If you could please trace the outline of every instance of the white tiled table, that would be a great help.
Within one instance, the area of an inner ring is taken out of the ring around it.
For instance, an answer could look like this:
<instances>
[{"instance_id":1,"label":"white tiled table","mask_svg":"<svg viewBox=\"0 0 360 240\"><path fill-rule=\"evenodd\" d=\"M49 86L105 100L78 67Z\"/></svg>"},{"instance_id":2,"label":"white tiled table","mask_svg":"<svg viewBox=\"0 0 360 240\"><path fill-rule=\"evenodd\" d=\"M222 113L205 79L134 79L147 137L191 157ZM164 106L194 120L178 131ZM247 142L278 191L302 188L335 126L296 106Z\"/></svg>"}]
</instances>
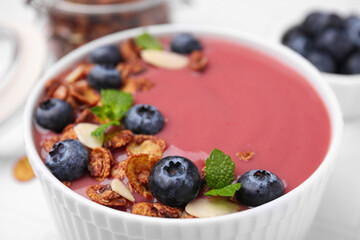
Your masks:
<instances>
[{"instance_id":1,"label":"white tiled table","mask_svg":"<svg viewBox=\"0 0 360 240\"><path fill-rule=\"evenodd\" d=\"M239 0L194 0L191 7L183 6L175 13L174 22L199 23L231 27L256 34L268 39L275 39L274 35L286 21L292 21L300 16L313 6L324 6L342 11L356 10L355 4L358 0L311 0L294 1L282 0L274 0L270 1L262 0L243 1ZM334 171L314 222L305 240L360 240L360 121L346 122L342 143ZM10 156L0 156L0 240L7 240L19 239L26 240L58 240L55 224L52 219L41 188L40 182L36 179L26 183L19 183L12 177L12 169L16 159L24 154L24 150L21 146ZM23 8L19 0L6 1L2 0L0 4L0 19L17 18L24 20L33 18L33 15ZM13 11L7 11L10 7Z\"/></svg>"}]
</instances>

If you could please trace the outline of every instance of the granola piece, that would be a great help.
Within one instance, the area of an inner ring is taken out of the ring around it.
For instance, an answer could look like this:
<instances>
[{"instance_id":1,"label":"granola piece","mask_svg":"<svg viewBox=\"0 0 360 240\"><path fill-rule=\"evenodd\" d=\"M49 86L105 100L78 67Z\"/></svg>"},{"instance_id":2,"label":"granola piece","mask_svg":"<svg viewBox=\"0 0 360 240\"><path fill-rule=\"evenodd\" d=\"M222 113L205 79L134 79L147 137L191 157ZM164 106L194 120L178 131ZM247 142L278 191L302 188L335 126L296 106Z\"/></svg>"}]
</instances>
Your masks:
<instances>
[{"instance_id":1,"label":"granola piece","mask_svg":"<svg viewBox=\"0 0 360 240\"><path fill-rule=\"evenodd\" d=\"M127 177L129 181L130 186L137 192L143 195L147 199L151 199L153 197L148 188L148 178L151 170L158 161L160 159L152 156L153 155L143 154L136 154L130 156L127 160L127 164L125 172Z\"/></svg>"},{"instance_id":2,"label":"granola piece","mask_svg":"<svg viewBox=\"0 0 360 240\"><path fill-rule=\"evenodd\" d=\"M87 108L83 110L77 118L76 117L75 124L76 124L84 122L87 123L100 124L100 120L97 116L97 115L92 112Z\"/></svg>"},{"instance_id":3,"label":"granola piece","mask_svg":"<svg viewBox=\"0 0 360 240\"><path fill-rule=\"evenodd\" d=\"M102 205L108 206L111 207L116 207L123 206L127 205L128 201L110 188L112 187L108 184L106 185L101 185L89 186L86 190L87 195L89 196L91 200Z\"/></svg>"},{"instance_id":4,"label":"granola piece","mask_svg":"<svg viewBox=\"0 0 360 240\"><path fill-rule=\"evenodd\" d=\"M145 67L143 63L139 60L131 60L130 62L120 63L116 66L117 69L121 74L122 79L126 79L131 75L135 75L145 71Z\"/></svg>"},{"instance_id":5,"label":"granola piece","mask_svg":"<svg viewBox=\"0 0 360 240\"><path fill-rule=\"evenodd\" d=\"M34 178L35 176L31 166L28 160L27 156L24 156L19 159L18 160L14 166L13 170L13 174L16 179L23 182L28 181Z\"/></svg>"},{"instance_id":6,"label":"granola piece","mask_svg":"<svg viewBox=\"0 0 360 240\"><path fill-rule=\"evenodd\" d=\"M64 133L71 130L75 125L76 124L69 124L66 126L65 127L62 132L63 133Z\"/></svg>"},{"instance_id":7,"label":"granola piece","mask_svg":"<svg viewBox=\"0 0 360 240\"><path fill-rule=\"evenodd\" d=\"M80 80L69 85L69 89L71 97L81 104L88 106L93 106L97 104L100 100L101 99L100 94L90 87L90 86L87 80Z\"/></svg>"},{"instance_id":8,"label":"granola piece","mask_svg":"<svg viewBox=\"0 0 360 240\"><path fill-rule=\"evenodd\" d=\"M208 63L208 59L204 56L203 52L199 50L194 50L190 55L189 62L189 66L192 70L200 72L204 70L206 67Z\"/></svg>"},{"instance_id":9,"label":"granola piece","mask_svg":"<svg viewBox=\"0 0 360 240\"><path fill-rule=\"evenodd\" d=\"M140 78L135 79L133 78L128 78L125 83L122 89L122 91L130 93L133 93L137 91L140 92L144 92L148 91L152 88L153 88L155 84L147 78L142 77Z\"/></svg>"},{"instance_id":10,"label":"granola piece","mask_svg":"<svg viewBox=\"0 0 360 240\"><path fill-rule=\"evenodd\" d=\"M178 209L173 207L171 207L158 203L154 203L153 206L157 211L158 215L158 217L171 218L179 218L181 213L182 212Z\"/></svg>"},{"instance_id":11,"label":"granola piece","mask_svg":"<svg viewBox=\"0 0 360 240\"><path fill-rule=\"evenodd\" d=\"M64 81L68 83L72 83L77 81L86 77L93 65L91 64L90 64L83 63L79 65L74 69L66 76Z\"/></svg>"},{"instance_id":12,"label":"granola piece","mask_svg":"<svg viewBox=\"0 0 360 240\"><path fill-rule=\"evenodd\" d=\"M201 180L204 181L205 181L206 175L206 166L204 166L201 170L200 172Z\"/></svg>"},{"instance_id":13,"label":"granola piece","mask_svg":"<svg viewBox=\"0 0 360 240\"><path fill-rule=\"evenodd\" d=\"M133 39L127 39L120 44L120 51L122 56L125 60L127 62L135 61L139 59L140 57L140 53L141 49L138 47Z\"/></svg>"},{"instance_id":14,"label":"granola piece","mask_svg":"<svg viewBox=\"0 0 360 240\"><path fill-rule=\"evenodd\" d=\"M124 130L120 131L117 131L107 136L106 135L106 139L104 143L104 147L114 149L122 147L129 143L132 139L133 137L133 133L129 130Z\"/></svg>"},{"instance_id":15,"label":"granola piece","mask_svg":"<svg viewBox=\"0 0 360 240\"><path fill-rule=\"evenodd\" d=\"M126 175L127 160L119 162L118 163L117 161L111 169L111 174L110 172L111 177L121 179L122 181Z\"/></svg>"},{"instance_id":16,"label":"granola piece","mask_svg":"<svg viewBox=\"0 0 360 240\"><path fill-rule=\"evenodd\" d=\"M139 215L147 216L152 217L156 217L158 216L157 211L153 206L153 204L148 202L142 202L134 204L132 208L131 213Z\"/></svg>"},{"instance_id":17,"label":"granola piece","mask_svg":"<svg viewBox=\"0 0 360 240\"><path fill-rule=\"evenodd\" d=\"M136 81L132 78L124 78L126 79L122 88L121 87L121 91L128 93L132 93L131 94L136 92L137 88Z\"/></svg>"},{"instance_id":18,"label":"granola piece","mask_svg":"<svg viewBox=\"0 0 360 240\"><path fill-rule=\"evenodd\" d=\"M245 151L247 152L237 152L236 155L239 159L239 160L247 162L247 161L251 160L254 155L254 152L250 151Z\"/></svg>"},{"instance_id":19,"label":"granola piece","mask_svg":"<svg viewBox=\"0 0 360 240\"><path fill-rule=\"evenodd\" d=\"M196 218L196 217L190 214L185 211L182 211L180 214L180 218L187 219L192 218Z\"/></svg>"},{"instance_id":20,"label":"granola piece","mask_svg":"<svg viewBox=\"0 0 360 240\"><path fill-rule=\"evenodd\" d=\"M64 130L62 134L62 136L61 136L59 141L62 141L68 139L77 139L78 141L78 138L74 130L74 124L69 124Z\"/></svg>"},{"instance_id":21,"label":"granola piece","mask_svg":"<svg viewBox=\"0 0 360 240\"><path fill-rule=\"evenodd\" d=\"M131 213L146 216L154 217L171 218L179 218L181 214L181 212L179 209L163 205L163 204L158 203L140 202L142 203L137 203L133 205Z\"/></svg>"},{"instance_id":22,"label":"granola piece","mask_svg":"<svg viewBox=\"0 0 360 240\"><path fill-rule=\"evenodd\" d=\"M88 166L88 170L89 170L91 176L96 178L98 180L102 180L110 175L110 171L111 167L114 163L114 161L111 153L108 149L100 147L93 149L90 156L90 161Z\"/></svg>"},{"instance_id":23,"label":"granola piece","mask_svg":"<svg viewBox=\"0 0 360 240\"><path fill-rule=\"evenodd\" d=\"M69 188L71 187L72 182L70 181L63 181L62 183Z\"/></svg>"},{"instance_id":24,"label":"granola piece","mask_svg":"<svg viewBox=\"0 0 360 240\"><path fill-rule=\"evenodd\" d=\"M46 96L50 98L52 97L57 88L61 85L61 81L59 79L55 78L53 79L49 80L51 81L46 82L45 86Z\"/></svg>"},{"instance_id":25,"label":"granola piece","mask_svg":"<svg viewBox=\"0 0 360 240\"><path fill-rule=\"evenodd\" d=\"M55 98L60 99L65 101L67 98L69 94L69 89L65 86L63 85L58 86L56 89L55 88L51 96L53 98Z\"/></svg>"},{"instance_id":26,"label":"granola piece","mask_svg":"<svg viewBox=\"0 0 360 240\"><path fill-rule=\"evenodd\" d=\"M136 154L140 154L140 153L152 155L154 157L160 159L166 147L166 145L165 141L161 139L151 135L138 135L134 136L132 141L127 145L126 149L128 156L130 156Z\"/></svg>"},{"instance_id":27,"label":"granola piece","mask_svg":"<svg viewBox=\"0 0 360 240\"><path fill-rule=\"evenodd\" d=\"M41 145L46 152L50 152L51 149L54 144L60 141L60 137L56 135L57 136L54 136L50 138L43 141Z\"/></svg>"},{"instance_id":28,"label":"granola piece","mask_svg":"<svg viewBox=\"0 0 360 240\"><path fill-rule=\"evenodd\" d=\"M153 88L155 84L153 82L146 78L142 77L141 78L137 78L136 81L136 90L140 92L144 92L148 91L152 88Z\"/></svg>"}]
</instances>

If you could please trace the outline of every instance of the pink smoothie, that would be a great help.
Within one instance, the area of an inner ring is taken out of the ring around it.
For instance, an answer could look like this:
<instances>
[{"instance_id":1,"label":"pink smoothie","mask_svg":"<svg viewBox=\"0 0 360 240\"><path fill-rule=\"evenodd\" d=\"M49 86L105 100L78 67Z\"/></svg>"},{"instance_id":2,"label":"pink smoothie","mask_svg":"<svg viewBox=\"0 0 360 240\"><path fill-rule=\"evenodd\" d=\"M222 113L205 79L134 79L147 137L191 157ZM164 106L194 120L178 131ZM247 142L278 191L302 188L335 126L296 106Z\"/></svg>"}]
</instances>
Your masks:
<instances>
[{"instance_id":1,"label":"pink smoothie","mask_svg":"<svg viewBox=\"0 0 360 240\"><path fill-rule=\"evenodd\" d=\"M155 135L167 142L167 148L163 156L174 155L180 155L188 158L195 162L200 170L205 164L205 160L213 149L217 148L229 155L236 164L236 179L245 172L252 169L266 169L278 175L286 185L285 192L289 192L307 179L316 169L324 158L329 146L330 134L330 124L328 114L319 96L301 75L268 56L235 43L213 38L201 38L205 56L209 59L209 65L203 73L195 73L186 68L179 70L167 70L150 67L141 76L149 79L156 84L150 91L134 93L135 103L146 103L156 106L162 113L166 121L163 130ZM74 181L71 188L86 197L85 190L88 185L102 184L86 176L80 180ZM256 155L249 161L245 162L237 159L236 152L253 151ZM40 142L42 137L36 132L35 139L41 152ZM117 160L127 159L123 154L116 154ZM110 183L109 178L103 183Z\"/></svg>"}]
</instances>

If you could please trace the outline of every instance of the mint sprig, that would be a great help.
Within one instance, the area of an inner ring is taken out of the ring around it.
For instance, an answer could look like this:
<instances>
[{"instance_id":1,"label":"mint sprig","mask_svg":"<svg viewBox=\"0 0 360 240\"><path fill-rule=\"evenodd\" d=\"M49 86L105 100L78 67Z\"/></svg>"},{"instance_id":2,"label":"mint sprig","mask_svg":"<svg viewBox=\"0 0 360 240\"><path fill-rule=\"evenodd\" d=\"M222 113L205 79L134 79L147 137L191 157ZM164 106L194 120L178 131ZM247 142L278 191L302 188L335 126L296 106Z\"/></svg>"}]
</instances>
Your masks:
<instances>
[{"instance_id":1,"label":"mint sprig","mask_svg":"<svg viewBox=\"0 0 360 240\"><path fill-rule=\"evenodd\" d=\"M97 115L102 121L109 120L109 122L103 124L91 133L92 136L101 137L110 125L120 125L120 121L122 117L124 117L126 113L133 103L133 98L131 94L123 92L118 90L112 89L102 89L100 93L101 97L102 106L96 106L90 109L93 113Z\"/></svg>"},{"instance_id":2,"label":"mint sprig","mask_svg":"<svg viewBox=\"0 0 360 240\"><path fill-rule=\"evenodd\" d=\"M206 164L205 171L206 175L205 179L207 184L212 190L206 193L205 195L210 196L227 196L229 197L234 195L236 191L240 189L241 185L238 183L232 184L234 180L235 174L235 163L231 159L230 155L225 155L225 153L215 148L210 154L208 158L205 163Z\"/></svg>"},{"instance_id":3,"label":"mint sprig","mask_svg":"<svg viewBox=\"0 0 360 240\"><path fill-rule=\"evenodd\" d=\"M140 35L135 38L135 43L143 49L152 49L161 50L163 49L162 45L157 38L156 38L152 36L146 32L144 32L144 33Z\"/></svg>"},{"instance_id":4,"label":"mint sprig","mask_svg":"<svg viewBox=\"0 0 360 240\"><path fill-rule=\"evenodd\" d=\"M206 161L206 169L205 167L206 175L206 182L209 187L213 189L219 189L231 184L234 180L234 176L235 164L231 159L230 155L226 155L221 151L215 148L214 149L209 156L209 157Z\"/></svg>"},{"instance_id":5,"label":"mint sprig","mask_svg":"<svg viewBox=\"0 0 360 240\"><path fill-rule=\"evenodd\" d=\"M234 184L226 186L226 187L219 189L214 189L209 191L204 194L207 196L225 196L229 197L234 196L235 192L241 188L241 184L239 183L234 183Z\"/></svg>"}]
</instances>

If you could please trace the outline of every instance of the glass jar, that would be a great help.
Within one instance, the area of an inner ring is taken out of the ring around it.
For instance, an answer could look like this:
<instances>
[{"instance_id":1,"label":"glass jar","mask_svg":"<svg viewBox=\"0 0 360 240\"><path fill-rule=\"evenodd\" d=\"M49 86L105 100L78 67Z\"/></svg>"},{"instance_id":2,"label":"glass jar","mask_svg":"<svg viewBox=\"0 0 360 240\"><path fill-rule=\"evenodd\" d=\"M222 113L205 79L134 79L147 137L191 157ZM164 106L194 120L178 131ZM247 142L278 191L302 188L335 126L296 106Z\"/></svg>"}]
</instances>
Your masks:
<instances>
[{"instance_id":1,"label":"glass jar","mask_svg":"<svg viewBox=\"0 0 360 240\"><path fill-rule=\"evenodd\" d=\"M50 42L55 54L55 58L59 58L67 53L85 43L108 34L122 30L142 26L168 23L170 20L170 9L168 0L32 0L33 6L41 6L38 10L45 10L48 20L48 28L50 35Z\"/></svg>"}]
</instances>

